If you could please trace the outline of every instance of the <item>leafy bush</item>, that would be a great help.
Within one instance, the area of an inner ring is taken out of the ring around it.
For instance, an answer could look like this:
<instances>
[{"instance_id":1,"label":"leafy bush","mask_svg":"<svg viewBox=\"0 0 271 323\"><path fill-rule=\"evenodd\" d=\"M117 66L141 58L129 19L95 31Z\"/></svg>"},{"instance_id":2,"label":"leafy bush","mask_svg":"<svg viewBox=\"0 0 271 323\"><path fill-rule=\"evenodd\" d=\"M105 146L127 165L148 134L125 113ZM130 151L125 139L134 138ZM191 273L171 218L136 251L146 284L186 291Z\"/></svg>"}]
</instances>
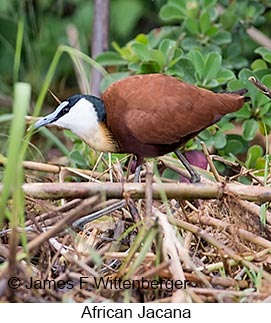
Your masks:
<instances>
[{"instance_id":1,"label":"leafy bush","mask_svg":"<svg viewBox=\"0 0 271 323\"><path fill-rule=\"evenodd\" d=\"M188 1L168 0L161 8L159 15L165 25L146 34L140 34L121 48L115 41L112 46L114 50L103 53L97 57L97 62L104 66L115 66L115 72L104 79L101 85L102 92L112 82L131 74L152 73L164 73L175 76L187 82L216 91L234 90L240 88L248 88L251 99L240 111L226 116L216 125L203 131L198 137L206 143L209 147L213 146L223 156L233 160L242 154L246 155L244 162L248 168L257 168L262 169L264 165L264 149L256 145L249 148L256 135L260 133L265 136L270 132L271 126L271 101L258 91L248 80L249 76L254 76L271 88L270 64L271 60L271 51L259 45L248 36L247 29L253 26L264 26L265 22L264 14L270 6L271 2L259 1L233 1L201 0ZM242 123L242 134L227 134L234 126L231 121ZM189 143L190 150L199 147L199 143ZM221 4L225 4L225 8L221 8Z\"/></svg>"}]
</instances>

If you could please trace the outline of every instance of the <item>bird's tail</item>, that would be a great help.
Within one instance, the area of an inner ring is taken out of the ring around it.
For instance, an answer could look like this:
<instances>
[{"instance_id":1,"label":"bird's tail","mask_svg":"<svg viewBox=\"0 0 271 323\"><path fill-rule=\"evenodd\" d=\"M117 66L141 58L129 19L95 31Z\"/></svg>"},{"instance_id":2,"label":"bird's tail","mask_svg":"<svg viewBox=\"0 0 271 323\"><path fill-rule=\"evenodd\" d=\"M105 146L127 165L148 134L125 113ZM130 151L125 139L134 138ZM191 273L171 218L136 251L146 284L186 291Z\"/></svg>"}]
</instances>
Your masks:
<instances>
[{"instance_id":1,"label":"bird's tail","mask_svg":"<svg viewBox=\"0 0 271 323\"><path fill-rule=\"evenodd\" d=\"M242 89L238 89L238 90L223 92L226 94L236 94L242 96L244 96L245 101L245 102L250 101L250 97L245 97L244 95L248 92L248 90L244 88Z\"/></svg>"}]
</instances>

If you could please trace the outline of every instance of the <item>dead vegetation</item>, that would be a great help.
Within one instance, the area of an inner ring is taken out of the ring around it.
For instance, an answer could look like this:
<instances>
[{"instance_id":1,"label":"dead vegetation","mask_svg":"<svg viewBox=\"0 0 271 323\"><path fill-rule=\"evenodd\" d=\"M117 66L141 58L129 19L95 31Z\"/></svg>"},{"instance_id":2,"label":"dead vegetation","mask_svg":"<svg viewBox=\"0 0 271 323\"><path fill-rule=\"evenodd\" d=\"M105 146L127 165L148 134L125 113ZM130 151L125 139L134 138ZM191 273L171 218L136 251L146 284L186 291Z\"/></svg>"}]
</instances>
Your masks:
<instances>
[{"instance_id":1,"label":"dead vegetation","mask_svg":"<svg viewBox=\"0 0 271 323\"><path fill-rule=\"evenodd\" d=\"M143 185L145 198L132 198L133 190L118 197L106 197L105 190L84 196L59 201L60 195L39 198L26 194L26 226L12 231L7 227L0 232L0 259L1 263L0 280L0 298L2 302L64 302L68 301L81 302L86 301L99 302L270 302L271 286L271 215L266 211L266 226L260 220L260 205L255 200L255 194L252 202L240 199L238 194L225 190L215 199L188 199L168 197L165 191L160 191L160 198L153 191L153 185L165 182L173 186L177 184L153 173L153 163L147 163L146 170L141 172L141 184L132 185ZM105 187L110 184L110 177L115 182L124 184L133 181L133 175L126 179L123 168L118 164L103 174L96 172L75 170L43 164L25 162L26 179L30 184L38 181L37 170L44 171L43 183L47 180L46 187L61 178L62 186L73 184L64 182L64 178L73 174L72 179L75 185L80 185L74 181L82 180L99 183ZM160 161L184 175L183 169L176 163L170 163L170 157L163 157ZM261 187L256 176L249 189L258 191ZM183 184L192 195L197 186L193 184ZM222 181L216 185L242 185L217 178ZM203 178L203 185L211 184L211 180ZM212 173L205 174L212 179Z\"/></svg>"}]
</instances>

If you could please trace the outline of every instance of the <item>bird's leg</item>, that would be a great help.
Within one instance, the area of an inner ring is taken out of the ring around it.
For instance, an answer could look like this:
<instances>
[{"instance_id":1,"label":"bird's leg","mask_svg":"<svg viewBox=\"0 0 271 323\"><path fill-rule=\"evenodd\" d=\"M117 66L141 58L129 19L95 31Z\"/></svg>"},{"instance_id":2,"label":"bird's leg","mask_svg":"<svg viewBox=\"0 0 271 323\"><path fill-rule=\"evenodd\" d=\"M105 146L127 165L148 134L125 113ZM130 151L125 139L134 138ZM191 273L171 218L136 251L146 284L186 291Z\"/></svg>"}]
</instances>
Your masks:
<instances>
[{"instance_id":1,"label":"bird's leg","mask_svg":"<svg viewBox=\"0 0 271 323\"><path fill-rule=\"evenodd\" d=\"M180 160L187 170L191 176L190 181L191 183L195 183L200 182L200 176L196 171L190 164L187 160L179 150L176 150L174 151L179 160Z\"/></svg>"},{"instance_id":2,"label":"bird's leg","mask_svg":"<svg viewBox=\"0 0 271 323\"><path fill-rule=\"evenodd\" d=\"M139 183L140 179L140 174L142 166L142 164L141 164L137 166L134 174L134 183Z\"/></svg>"},{"instance_id":3,"label":"bird's leg","mask_svg":"<svg viewBox=\"0 0 271 323\"><path fill-rule=\"evenodd\" d=\"M140 173L142 168L142 164L144 160L144 158L142 156L138 155L136 155L136 163L132 171L134 172L134 183L139 183L140 181Z\"/></svg>"}]
</instances>

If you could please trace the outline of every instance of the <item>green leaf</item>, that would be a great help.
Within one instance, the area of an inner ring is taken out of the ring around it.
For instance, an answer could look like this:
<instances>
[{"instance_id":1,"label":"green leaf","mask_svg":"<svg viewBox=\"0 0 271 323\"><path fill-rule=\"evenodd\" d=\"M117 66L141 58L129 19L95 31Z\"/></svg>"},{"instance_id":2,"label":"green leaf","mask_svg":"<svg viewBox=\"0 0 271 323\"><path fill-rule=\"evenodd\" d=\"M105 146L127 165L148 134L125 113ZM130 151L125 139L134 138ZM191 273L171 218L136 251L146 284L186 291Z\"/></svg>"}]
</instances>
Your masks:
<instances>
[{"instance_id":1,"label":"green leaf","mask_svg":"<svg viewBox=\"0 0 271 323\"><path fill-rule=\"evenodd\" d=\"M158 63L160 67L161 72L165 64L165 56L162 52L162 51L154 49L150 51L151 60L152 60Z\"/></svg>"},{"instance_id":2,"label":"green leaf","mask_svg":"<svg viewBox=\"0 0 271 323\"><path fill-rule=\"evenodd\" d=\"M257 160L263 155L263 150L261 146L257 145L254 145L248 149L247 156L245 164L247 168L255 168Z\"/></svg>"},{"instance_id":3,"label":"green leaf","mask_svg":"<svg viewBox=\"0 0 271 323\"><path fill-rule=\"evenodd\" d=\"M241 48L237 46L235 42L234 42L230 44L229 44L226 49L225 48L227 58L231 60L234 58L239 57L242 55L241 50Z\"/></svg>"},{"instance_id":4,"label":"green leaf","mask_svg":"<svg viewBox=\"0 0 271 323\"><path fill-rule=\"evenodd\" d=\"M129 44L126 46L121 48L116 42L112 42L112 46L121 56L124 60L131 61L134 55L134 54L130 47L129 48Z\"/></svg>"},{"instance_id":5,"label":"green leaf","mask_svg":"<svg viewBox=\"0 0 271 323\"><path fill-rule=\"evenodd\" d=\"M259 18L262 13L263 13L265 9L263 5L259 3L255 3L252 5L247 5L246 8L245 15L246 13L246 18L248 21L249 22L255 23Z\"/></svg>"},{"instance_id":6,"label":"green leaf","mask_svg":"<svg viewBox=\"0 0 271 323\"><path fill-rule=\"evenodd\" d=\"M163 55L164 63L163 62L164 67L168 68L172 67L179 61L183 54L182 50L178 48L176 50L176 41L171 40L166 38L167 39L163 39L159 46L159 51L164 54Z\"/></svg>"},{"instance_id":7,"label":"green leaf","mask_svg":"<svg viewBox=\"0 0 271 323\"><path fill-rule=\"evenodd\" d=\"M261 80L261 82L269 88L271 88L271 75L268 74L264 76L263 77Z\"/></svg>"},{"instance_id":8,"label":"green leaf","mask_svg":"<svg viewBox=\"0 0 271 323\"><path fill-rule=\"evenodd\" d=\"M189 51L199 47L198 44L198 42L196 38L192 37L185 37L183 41L181 43L182 48Z\"/></svg>"},{"instance_id":9,"label":"green leaf","mask_svg":"<svg viewBox=\"0 0 271 323\"><path fill-rule=\"evenodd\" d=\"M130 72L136 72L134 73L138 74L140 70L141 63L137 62L139 63L132 63L134 62L128 64L128 70L132 71Z\"/></svg>"},{"instance_id":10,"label":"green leaf","mask_svg":"<svg viewBox=\"0 0 271 323\"><path fill-rule=\"evenodd\" d=\"M259 176L264 176L264 171L266 164L266 159L263 157L261 157L257 159L254 169L258 170L262 170L261 174L259 173L258 172Z\"/></svg>"},{"instance_id":11,"label":"green leaf","mask_svg":"<svg viewBox=\"0 0 271 323\"><path fill-rule=\"evenodd\" d=\"M253 140L259 127L257 121L253 119L249 119L244 122L242 126L243 130L243 137L245 140L249 141Z\"/></svg>"},{"instance_id":12,"label":"green leaf","mask_svg":"<svg viewBox=\"0 0 271 323\"><path fill-rule=\"evenodd\" d=\"M243 145L241 141L237 139L230 139L232 140L228 140L226 147L224 149L224 154L227 155L235 155L235 156L239 154L243 151Z\"/></svg>"},{"instance_id":13,"label":"green leaf","mask_svg":"<svg viewBox=\"0 0 271 323\"><path fill-rule=\"evenodd\" d=\"M86 162L85 157L84 159L79 151L72 151L69 156L72 161L76 163L77 166L86 166Z\"/></svg>"},{"instance_id":14,"label":"green leaf","mask_svg":"<svg viewBox=\"0 0 271 323\"><path fill-rule=\"evenodd\" d=\"M183 12L175 7L167 5L166 5L162 7L159 14L161 19L165 21L180 20L184 18Z\"/></svg>"},{"instance_id":15,"label":"green leaf","mask_svg":"<svg viewBox=\"0 0 271 323\"><path fill-rule=\"evenodd\" d=\"M168 168L167 167L163 173L163 178L167 178L178 181L180 180L180 175L176 172Z\"/></svg>"},{"instance_id":16,"label":"green leaf","mask_svg":"<svg viewBox=\"0 0 271 323\"><path fill-rule=\"evenodd\" d=\"M222 45L229 44L232 40L232 38L231 33L225 30L219 30L212 38L212 40L218 45Z\"/></svg>"},{"instance_id":17,"label":"green leaf","mask_svg":"<svg viewBox=\"0 0 271 323\"><path fill-rule=\"evenodd\" d=\"M204 77L205 81L211 80L216 78L217 75L221 68L222 60L222 56L217 53L213 52L208 54L207 59L205 63L204 70Z\"/></svg>"},{"instance_id":18,"label":"green leaf","mask_svg":"<svg viewBox=\"0 0 271 323\"><path fill-rule=\"evenodd\" d=\"M193 18L189 17L186 22L186 27L190 33L197 35L199 32L199 27L198 20Z\"/></svg>"},{"instance_id":19,"label":"green leaf","mask_svg":"<svg viewBox=\"0 0 271 323\"><path fill-rule=\"evenodd\" d=\"M247 176L239 176L238 178L238 182L244 185L250 185L252 184L252 180Z\"/></svg>"},{"instance_id":20,"label":"green leaf","mask_svg":"<svg viewBox=\"0 0 271 323\"><path fill-rule=\"evenodd\" d=\"M213 161L215 166L215 167L220 174L224 174L226 170L226 166L222 163L215 160Z\"/></svg>"},{"instance_id":21,"label":"green leaf","mask_svg":"<svg viewBox=\"0 0 271 323\"><path fill-rule=\"evenodd\" d=\"M217 0L203 0L203 6L206 7L212 7L216 6L217 2Z\"/></svg>"},{"instance_id":22,"label":"green leaf","mask_svg":"<svg viewBox=\"0 0 271 323\"><path fill-rule=\"evenodd\" d=\"M234 12L225 10L221 15L220 18L220 23L221 23L223 28L227 30L232 30L234 25L238 23L238 21L239 17L237 16L235 10Z\"/></svg>"},{"instance_id":23,"label":"green leaf","mask_svg":"<svg viewBox=\"0 0 271 323\"><path fill-rule=\"evenodd\" d=\"M204 141L208 140L212 136L210 131L211 130L207 128L200 132L199 137Z\"/></svg>"},{"instance_id":24,"label":"green leaf","mask_svg":"<svg viewBox=\"0 0 271 323\"><path fill-rule=\"evenodd\" d=\"M261 107L271 102L270 99L266 97L263 93L261 93L258 91L256 99L256 102L259 107ZM271 75L264 75L260 80L263 84L269 88L271 88Z\"/></svg>"},{"instance_id":25,"label":"green leaf","mask_svg":"<svg viewBox=\"0 0 271 323\"><path fill-rule=\"evenodd\" d=\"M127 63L126 61L122 59L118 53L110 51L108 51L98 55L95 59L97 63L101 64L103 66L113 65L117 66L122 65L126 65Z\"/></svg>"},{"instance_id":26,"label":"green leaf","mask_svg":"<svg viewBox=\"0 0 271 323\"><path fill-rule=\"evenodd\" d=\"M200 10L200 4L198 0L183 1L177 0L177 1L181 2L186 3L186 17L193 17L195 18L199 16Z\"/></svg>"},{"instance_id":27,"label":"green leaf","mask_svg":"<svg viewBox=\"0 0 271 323\"><path fill-rule=\"evenodd\" d=\"M230 61L230 67L235 69L238 70L239 70L247 66L248 66L248 60L244 57L235 57L237 58L232 58Z\"/></svg>"},{"instance_id":28,"label":"green leaf","mask_svg":"<svg viewBox=\"0 0 271 323\"><path fill-rule=\"evenodd\" d=\"M268 103L260 107L258 115L263 118L267 115L267 118L270 118L271 106L271 102L269 99Z\"/></svg>"},{"instance_id":29,"label":"green leaf","mask_svg":"<svg viewBox=\"0 0 271 323\"><path fill-rule=\"evenodd\" d=\"M224 148L226 146L227 142L225 134L221 131L217 131L215 135L214 136L214 144L215 148L220 149Z\"/></svg>"},{"instance_id":30,"label":"green leaf","mask_svg":"<svg viewBox=\"0 0 271 323\"><path fill-rule=\"evenodd\" d=\"M231 70L227 69L221 69L216 76L217 81L221 84L228 82L230 80L235 78L235 75Z\"/></svg>"},{"instance_id":31,"label":"green leaf","mask_svg":"<svg viewBox=\"0 0 271 323\"><path fill-rule=\"evenodd\" d=\"M207 11L204 11L201 15L199 19L199 23L201 32L204 34L210 29L211 25L211 20L209 15Z\"/></svg>"},{"instance_id":32,"label":"green leaf","mask_svg":"<svg viewBox=\"0 0 271 323\"><path fill-rule=\"evenodd\" d=\"M218 32L219 31L218 27L214 26L210 26L210 28L206 31L205 35L211 38L215 37L215 36Z\"/></svg>"},{"instance_id":33,"label":"green leaf","mask_svg":"<svg viewBox=\"0 0 271 323\"><path fill-rule=\"evenodd\" d=\"M143 44L146 45L149 43L149 39L148 38L145 34L141 33L139 34L135 37L135 41Z\"/></svg>"},{"instance_id":34,"label":"green leaf","mask_svg":"<svg viewBox=\"0 0 271 323\"><path fill-rule=\"evenodd\" d=\"M220 130L224 132L229 131L234 129L235 127L228 119L226 123L224 123L223 117L217 124L219 126Z\"/></svg>"},{"instance_id":35,"label":"green leaf","mask_svg":"<svg viewBox=\"0 0 271 323\"><path fill-rule=\"evenodd\" d=\"M166 38L167 39L163 39L159 45L159 49L165 56L170 61L173 57L176 46L176 41ZM169 58L170 57L172 58Z\"/></svg>"},{"instance_id":36,"label":"green leaf","mask_svg":"<svg viewBox=\"0 0 271 323\"><path fill-rule=\"evenodd\" d=\"M250 106L247 104L245 104L241 109L233 114L235 117L243 119L249 119L251 116L252 112Z\"/></svg>"},{"instance_id":37,"label":"green leaf","mask_svg":"<svg viewBox=\"0 0 271 323\"><path fill-rule=\"evenodd\" d=\"M252 70L254 71L263 69L267 69L268 67L266 63L263 59L256 59L251 65Z\"/></svg>"},{"instance_id":38,"label":"green leaf","mask_svg":"<svg viewBox=\"0 0 271 323\"><path fill-rule=\"evenodd\" d=\"M149 60L151 61L146 61L141 64L140 70L140 74L148 74L161 72L161 68L158 62L157 61Z\"/></svg>"},{"instance_id":39,"label":"green leaf","mask_svg":"<svg viewBox=\"0 0 271 323\"><path fill-rule=\"evenodd\" d=\"M106 88L112 84L114 82L124 78L130 75L131 74L128 70L127 72L121 72L109 74L103 78L103 79L100 84L100 88L101 92L104 92Z\"/></svg>"},{"instance_id":40,"label":"green leaf","mask_svg":"<svg viewBox=\"0 0 271 323\"><path fill-rule=\"evenodd\" d=\"M195 68L190 59L186 58L181 58L179 61L178 66L178 70L181 72L182 76L181 76L184 81L188 83L194 84L196 82L195 75Z\"/></svg>"},{"instance_id":41,"label":"green leaf","mask_svg":"<svg viewBox=\"0 0 271 323\"><path fill-rule=\"evenodd\" d=\"M141 61L147 61L151 59L150 51L148 47L145 45L141 43L136 43L136 42L132 44L131 47L134 52L138 57Z\"/></svg>"},{"instance_id":42,"label":"green leaf","mask_svg":"<svg viewBox=\"0 0 271 323\"><path fill-rule=\"evenodd\" d=\"M269 63L271 63L271 50L268 49L264 47L260 47L256 49L255 52L256 53L260 54L263 58L263 59Z\"/></svg>"},{"instance_id":43,"label":"green leaf","mask_svg":"<svg viewBox=\"0 0 271 323\"><path fill-rule=\"evenodd\" d=\"M186 17L186 10L183 8L179 6L180 2L173 5L169 4L163 5L159 13L160 18L165 21L179 20L180 21Z\"/></svg>"},{"instance_id":44,"label":"green leaf","mask_svg":"<svg viewBox=\"0 0 271 323\"><path fill-rule=\"evenodd\" d=\"M204 75L204 69L205 63L204 58L201 52L197 50L194 50L188 53L190 54L186 55L189 57L195 68L195 71L197 75L199 80L202 80Z\"/></svg>"},{"instance_id":45,"label":"green leaf","mask_svg":"<svg viewBox=\"0 0 271 323\"><path fill-rule=\"evenodd\" d=\"M174 57L171 61L170 59L170 55L167 56L168 62L169 60L168 67L169 68L171 68L178 63L183 56L183 52L182 49L178 48L175 50Z\"/></svg>"},{"instance_id":46,"label":"green leaf","mask_svg":"<svg viewBox=\"0 0 271 323\"><path fill-rule=\"evenodd\" d=\"M219 86L219 84L217 80L215 79L214 79L207 81L205 80L202 85L205 85L203 86L209 89L215 88Z\"/></svg>"},{"instance_id":47,"label":"green leaf","mask_svg":"<svg viewBox=\"0 0 271 323\"><path fill-rule=\"evenodd\" d=\"M177 39L175 35L179 34L180 30L179 26L161 26L163 27L156 28L151 31L148 35L148 39L150 47L155 48L157 48L162 41L164 39L168 38L173 39Z\"/></svg>"}]
</instances>

